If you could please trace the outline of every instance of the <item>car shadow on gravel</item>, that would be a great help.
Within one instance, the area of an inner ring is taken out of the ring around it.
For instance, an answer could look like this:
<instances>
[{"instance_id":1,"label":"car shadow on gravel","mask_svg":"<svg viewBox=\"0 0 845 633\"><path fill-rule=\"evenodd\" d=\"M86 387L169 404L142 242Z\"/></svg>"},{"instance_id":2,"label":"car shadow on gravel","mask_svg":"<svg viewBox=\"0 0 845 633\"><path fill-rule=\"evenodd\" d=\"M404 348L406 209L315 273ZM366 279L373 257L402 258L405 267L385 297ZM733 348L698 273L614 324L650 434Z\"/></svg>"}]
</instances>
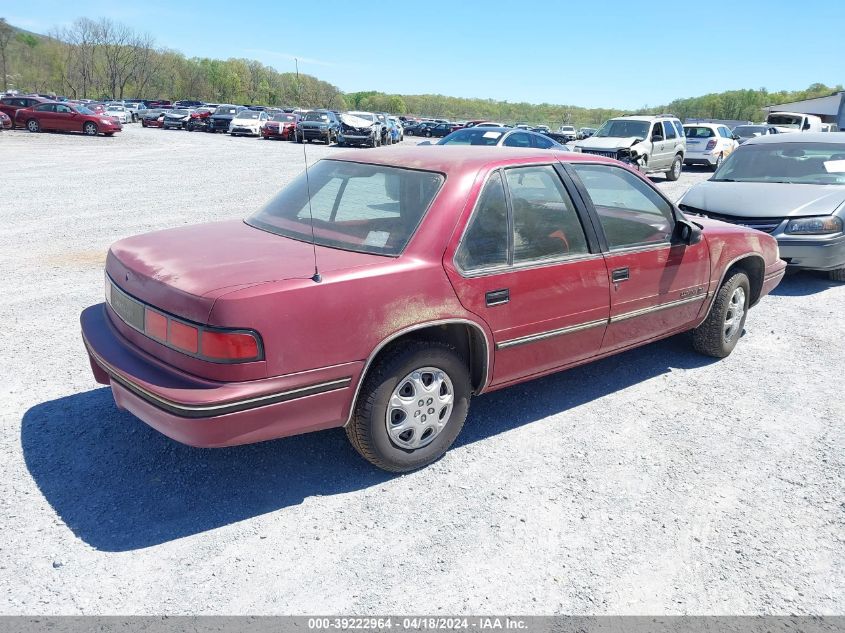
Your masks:
<instances>
[{"instance_id":1,"label":"car shadow on gravel","mask_svg":"<svg viewBox=\"0 0 845 633\"><path fill-rule=\"evenodd\" d=\"M74 534L97 550L127 551L156 545L301 503L307 497L336 494L362 489L385 482L394 476L371 467L352 450L341 428L246 446L212 450L191 448L172 441L115 406L109 389L102 388L38 404L26 412L22 421L21 442L26 465L43 495ZM682 335L597 362L476 398L457 445L472 443L577 406L677 368L693 368L716 361L692 352L687 336Z\"/></svg>"},{"instance_id":2,"label":"car shadow on gravel","mask_svg":"<svg viewBox=\"0 0 845 633\"><path fill-rule=\"evenodd\" d=\"M834 287L843 285L842 282L837 282L830 279L826 272L812 271L788 271L786 275L776 288L770 293L775 296L806 296L819 293Z\"/></svg>"}]
</instances>

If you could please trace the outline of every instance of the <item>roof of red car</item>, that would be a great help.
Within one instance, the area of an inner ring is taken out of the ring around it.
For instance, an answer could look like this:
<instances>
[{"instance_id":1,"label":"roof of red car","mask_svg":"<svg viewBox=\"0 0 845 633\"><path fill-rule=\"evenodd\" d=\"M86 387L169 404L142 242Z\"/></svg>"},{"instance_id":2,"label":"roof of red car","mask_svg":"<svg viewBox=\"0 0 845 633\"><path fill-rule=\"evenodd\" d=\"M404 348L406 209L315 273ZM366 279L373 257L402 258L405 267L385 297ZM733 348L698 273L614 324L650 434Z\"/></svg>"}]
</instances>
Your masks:
<instances>
[{"instance_id":1,"label":"roof of red car","mask_svg":"<svg viewBox=\"0 0 845 633\"><path fill-rule=\"evenodd\" d=\"M397 147L393 146L371 149L364 151L345 151L326 158L356 162L381 164L398 167L442 172L448 175L456 172L477 171L485 167L502 166L527 162L547 162L551 160L595 162L613 162L608 159L598 156L571 152L524 148L461 146L427 146Z\"/></svg>"}]
</instances>

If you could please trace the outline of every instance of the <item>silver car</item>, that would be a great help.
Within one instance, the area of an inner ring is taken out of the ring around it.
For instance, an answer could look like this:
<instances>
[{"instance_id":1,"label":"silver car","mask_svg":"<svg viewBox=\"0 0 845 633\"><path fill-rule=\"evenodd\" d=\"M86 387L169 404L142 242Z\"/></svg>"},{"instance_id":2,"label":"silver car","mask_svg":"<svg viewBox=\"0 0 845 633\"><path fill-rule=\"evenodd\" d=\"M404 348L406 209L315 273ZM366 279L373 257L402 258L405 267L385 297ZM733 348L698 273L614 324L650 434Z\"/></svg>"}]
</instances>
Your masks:
<instances>
[{"instance_id":1,"label":"silver car","mask_svg":"<svg viewBox=\"0 0 845 633\"><path fill-rule=\"evenodd\" d=\"M781 258L794 268L828 271L831 279L845 282L845 132L767 135L751 138L730 155L710 179L691 188L678 203L686 214L696 214L757 229L770 234L778 240Z\"/></svg>"}]
</instances>

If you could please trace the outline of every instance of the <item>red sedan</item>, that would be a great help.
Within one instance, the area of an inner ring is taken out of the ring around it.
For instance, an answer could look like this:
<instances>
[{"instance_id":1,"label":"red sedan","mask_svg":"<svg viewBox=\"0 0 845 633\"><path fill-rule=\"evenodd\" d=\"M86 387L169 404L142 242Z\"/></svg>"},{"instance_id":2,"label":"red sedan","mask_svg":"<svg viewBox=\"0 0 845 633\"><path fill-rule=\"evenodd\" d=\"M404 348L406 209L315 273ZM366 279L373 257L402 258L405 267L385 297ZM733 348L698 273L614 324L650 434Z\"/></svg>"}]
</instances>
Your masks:
<instances>
[{"instance_id":1,"label":"red sedan","mask_svg":"<svg viewBox=\"0 0 845 633\"><path fill-rule=\"evenodd\" d=\"M765 233L712 220L689 219L647 179L619 162L583 154L509 148L443 147L394 148L342 154L318 162L246 221L230 221L177 228L124 239L111 246L106 263L106 301L81 313L82 334L96 381L110 385L117 404L176 441L203 447L229 446L342 426L361 455L379 467L396 472L416 469L438 459L458 436L473 397L690 330L695 350L716 357L727 356L740 339L749 309L777 285L785 271L774 238Z\"/></svg>"},{"instance_id":2,"label":"red sedan","mask_svg":"<svg viewBox=\"0 0 845 633\"><path fill-rule=\"evenodd\" d=\"M274 138L284 140L292 140L295 131L298 118L296 114L288 113L280 113L272 116L261 129L261 134L263 138Z\"/></svg>"},{"instance_id":3,"label":"red sedan","mask_svg":"<svg viewBox=\"0 0 845 633\"><path fill-rule=\"evenodd\" d=\"M111 136L122 129L121 124L114 118L96 114L92 111L83 106L56 102L46 102L16 112L15 124L20 127L26 127L30 132L53 131L63 131L80 132L90 136L95 136L101 133L107 136Z\"/></svg>"}]
</instances>

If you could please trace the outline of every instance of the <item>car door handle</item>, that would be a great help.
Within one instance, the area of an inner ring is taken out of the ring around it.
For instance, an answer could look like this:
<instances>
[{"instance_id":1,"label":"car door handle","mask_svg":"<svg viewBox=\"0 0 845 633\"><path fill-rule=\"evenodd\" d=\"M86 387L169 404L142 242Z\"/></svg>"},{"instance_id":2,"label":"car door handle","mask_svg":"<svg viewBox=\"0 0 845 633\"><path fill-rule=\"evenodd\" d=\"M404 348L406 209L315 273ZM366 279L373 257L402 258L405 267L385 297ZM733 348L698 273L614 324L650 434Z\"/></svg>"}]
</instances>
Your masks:
<instances>
[{"instance_id":1,"label":"car door handle","mask_svg":"<svg viewBox=\"0 0 845 633\"><path fill-rule=\"evenodd\" d=\"M490 307L504 304L509 302L509 289L501 289L497 290L491 291L485 293L486 305Z\"/></svg>"},{"instance_id":2,"label":"car door handle","mask_svg":"<svg viewBox=\"0 0 845 633\"><path fill-rule=\"evenodd\" d=\"M623 268L619 268L612 271L612 281L615 283L627 280L629 279L629 270L628 266Z\"/></svg>"}]
</instances>

